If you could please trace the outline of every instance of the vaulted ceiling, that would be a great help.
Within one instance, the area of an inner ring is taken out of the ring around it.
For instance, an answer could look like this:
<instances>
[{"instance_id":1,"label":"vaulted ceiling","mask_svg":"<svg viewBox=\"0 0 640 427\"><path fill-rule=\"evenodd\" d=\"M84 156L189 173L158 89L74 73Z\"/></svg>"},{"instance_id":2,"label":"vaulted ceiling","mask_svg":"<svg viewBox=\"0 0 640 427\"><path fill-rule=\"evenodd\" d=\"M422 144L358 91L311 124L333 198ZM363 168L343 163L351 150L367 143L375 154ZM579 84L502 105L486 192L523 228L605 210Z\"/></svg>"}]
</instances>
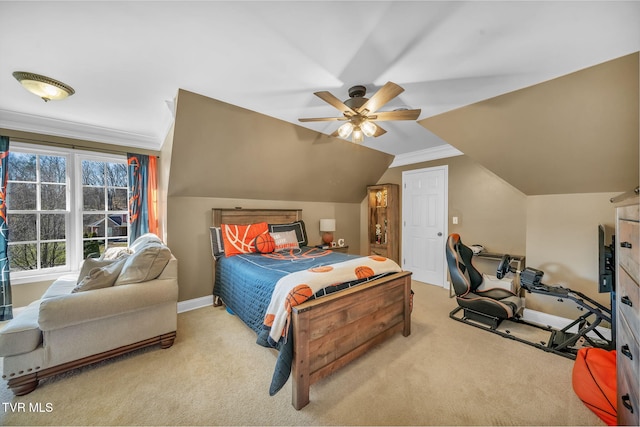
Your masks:
<instances>
[{"instance_id":1,"label":"vaulted ceiling","mask_svg":"<svg viewBox=\"0 0 640 427\"><path fill-rule=\"evenodd\" d=\"M158 150L173 124L177 91L183 89L298 125L298 118L334 116L338 111L314 96L312 92L326 90L345 100L349 86L363 84L371 94L389 80L407 89L384 108L422 108L421 120L584 69L640 50L640 2L620 1L523 2L470 1L348 1L334 2L312 1L137 1L121 2L1 1L0 12L0 128L47 134ZM367 138L364 145L396 156L448 145L447 137L412 121L385 124L388 133L376 139ZM46 103L22 89L12 76L13 71L28 71L46 75L71 85L77 92L66 100ZM336 123L304 123L305 127L328 135L335 130Z\"/></svg>"},{"instance_id":2,"label":"vaulted ceiling","mask_svg":"<svg viewBox=\"0 0 640 427\"><path fill-rule=\"evenodd\" d=\"M639 182L640 100L640 55L635 53L530 87L489 99L420 121L421 125L435 133L527 195L628 191L633 190Z\"/></svg>"}]
</instances>

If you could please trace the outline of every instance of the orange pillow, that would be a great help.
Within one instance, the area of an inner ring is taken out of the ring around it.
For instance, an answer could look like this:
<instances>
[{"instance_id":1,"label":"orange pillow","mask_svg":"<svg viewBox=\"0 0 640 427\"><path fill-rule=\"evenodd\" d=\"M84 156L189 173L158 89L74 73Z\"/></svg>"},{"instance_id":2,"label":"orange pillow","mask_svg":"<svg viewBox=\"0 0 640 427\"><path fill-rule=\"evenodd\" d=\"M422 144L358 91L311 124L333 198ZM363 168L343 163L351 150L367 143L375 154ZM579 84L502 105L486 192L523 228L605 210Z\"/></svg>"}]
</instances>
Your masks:
<instances>
[{"instance_id":1,"label":"orange pillow","mask_svg":"<svg viewBox=\"0 0 640 427\"><path fill-rule=\"evenodd\" d=\"M575 392L585 405L608 425L617 425L617 389L616 366L616 350L609 351L599 348L584 347L578 350L572 373L572 384Z\"/></svg>"},{"instance_id":2,"label":"orange pillow","mask_svg":"<svg viewBox=\"0 0 640 427\"><path fill-rule=\"evenodd\" d=\"M256 252L254 242L256 237L263 233L268 233L268 225L265 221L260 223L245 225L238 225L222 224L221 226L225 252L225 256L227 257L239 254L251 253Z\"/></svg>"},{"instance_id":3,"label":"orange pillow","mask_svg":"<svg viewBox=\"0 0 640 427\"><path fill-rule=\"evenodd\" d=\"M276 245L274 238L272 237L270 233L266 233L256 236L254 243L256 252L264 254L270 253L274 252Z\"/></svg>"}]
</instances>

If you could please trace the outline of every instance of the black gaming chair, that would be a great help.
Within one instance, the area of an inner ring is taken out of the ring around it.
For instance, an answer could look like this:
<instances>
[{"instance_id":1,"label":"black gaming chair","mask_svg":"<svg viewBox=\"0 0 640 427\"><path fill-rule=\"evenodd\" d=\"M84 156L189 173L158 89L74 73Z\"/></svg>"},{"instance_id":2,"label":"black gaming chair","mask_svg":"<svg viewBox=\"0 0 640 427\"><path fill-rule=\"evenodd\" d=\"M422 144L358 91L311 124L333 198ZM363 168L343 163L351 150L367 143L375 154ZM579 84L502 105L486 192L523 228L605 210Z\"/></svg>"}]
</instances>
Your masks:
<instances>
[{"instance_id":1,"label":"black gaming chair","mask_svg":"<svg viewBox=\"0 0 640 427\"><path fill-rule=\"evenodd\" d=\"M522 300L514 292L501 288L484 289L483 276L472 264L473 251L463 244L458 234L452 234L447 238L446 255L449 270L457 301L459 306L451 312L451 318L459 309L464 309L464 318L484 323L495 329L503 319L519 318L522 310Z\"/></svg>"}]
</instances>

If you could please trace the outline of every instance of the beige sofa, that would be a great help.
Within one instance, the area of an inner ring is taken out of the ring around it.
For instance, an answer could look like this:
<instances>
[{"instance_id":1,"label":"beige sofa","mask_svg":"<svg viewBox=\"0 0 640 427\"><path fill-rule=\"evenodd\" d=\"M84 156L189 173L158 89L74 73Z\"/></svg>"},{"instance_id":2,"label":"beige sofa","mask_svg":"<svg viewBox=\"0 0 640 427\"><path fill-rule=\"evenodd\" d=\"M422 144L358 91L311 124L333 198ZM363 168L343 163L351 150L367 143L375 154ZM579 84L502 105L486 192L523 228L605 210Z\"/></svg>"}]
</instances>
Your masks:
<instances>
[{"instance_id":1,"label":"beige sofa","mask_svg":"<svg viewBox=\"0 0 640 427\"><path fill-rule=\"evenodd\" d=\"M177 260L155 235L147 234L136 240L129 249L111 259L85 260L80 275L62 276L52 284L41 298L25 308L0 331L0 354L3 358L3 379L8 380L8 387L17 395L24 395L34 390L41 379L150 345L159 344L163 349L172 346L176 335L178 287L177 280Z\"/></svg>"}]
</instances>

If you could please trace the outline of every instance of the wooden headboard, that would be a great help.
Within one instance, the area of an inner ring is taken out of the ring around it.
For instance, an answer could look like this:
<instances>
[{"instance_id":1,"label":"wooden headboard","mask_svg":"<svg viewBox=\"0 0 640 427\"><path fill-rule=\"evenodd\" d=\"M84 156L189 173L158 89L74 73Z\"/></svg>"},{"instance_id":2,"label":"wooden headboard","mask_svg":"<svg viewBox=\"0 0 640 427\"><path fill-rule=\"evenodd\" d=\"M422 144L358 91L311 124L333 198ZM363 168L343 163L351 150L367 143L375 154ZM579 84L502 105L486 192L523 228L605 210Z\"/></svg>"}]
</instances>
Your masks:
<instances>
[{"instance_id":1,"label":"wooden headboard","mask_svg":"<svg viewBox=\"0 0 640 427\"><path fill-rule=\"evenodd\" d=\"M217 228L222 224L251 224L261 222L266 222L272 224L281 224L293 222L302 219L302 209L245 209L241 208L229 209L220 209L214 208L212 211L212 225Z\"/></svg>"}]
</instances>

